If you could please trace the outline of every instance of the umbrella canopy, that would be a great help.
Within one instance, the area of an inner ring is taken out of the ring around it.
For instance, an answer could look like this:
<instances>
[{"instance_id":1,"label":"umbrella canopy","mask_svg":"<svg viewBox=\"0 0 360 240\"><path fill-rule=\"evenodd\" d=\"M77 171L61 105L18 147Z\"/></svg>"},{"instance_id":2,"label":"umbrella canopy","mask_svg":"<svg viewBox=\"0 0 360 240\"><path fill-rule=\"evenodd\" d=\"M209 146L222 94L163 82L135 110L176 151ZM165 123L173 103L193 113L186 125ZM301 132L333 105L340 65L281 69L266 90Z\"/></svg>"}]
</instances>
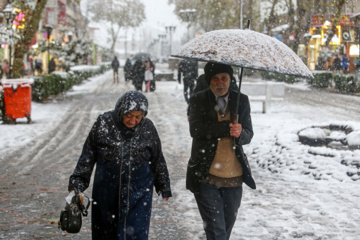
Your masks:
<instances>
[{"instance_id":1,"label":"umbrella canopy","mask_svg":"<svg viewBox=\"0 0 360 240\"><path fill-rule=\"evenodd\" d=\"M310 71L300 58L288 46L276 39L267 35L250 30L232 29L218 30L205 33L199 37L193 39L181 47L179 51L171 56L182 58L189 58L207 62L214 62L226 64L234 66L285 74L311 78L313 77Z\"/></svg>"},{"instance_id":2,"label":"umbrella canopy","mask_svg":"<svg viewBox=\"0 0 360 240\"><path fill-rule=\"evenodd\" d=\"M151 54L142 52L139 53L138 52L135 56L134 54L133 60L135 61L139 59L143 61L141 62L145 62L146 58L148 58L148 56L151 60Z\"/></svg>"}]
</instances>

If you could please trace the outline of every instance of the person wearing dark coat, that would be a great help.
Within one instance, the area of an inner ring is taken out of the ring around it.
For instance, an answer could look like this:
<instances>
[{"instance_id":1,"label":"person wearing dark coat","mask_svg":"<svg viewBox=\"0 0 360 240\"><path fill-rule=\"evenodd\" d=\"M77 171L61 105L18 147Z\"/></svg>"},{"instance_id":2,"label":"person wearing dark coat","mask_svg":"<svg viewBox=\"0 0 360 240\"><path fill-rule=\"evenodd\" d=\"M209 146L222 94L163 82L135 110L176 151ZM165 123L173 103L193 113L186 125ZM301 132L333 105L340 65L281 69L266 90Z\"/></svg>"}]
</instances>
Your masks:
<instances>
[{"instance_id":1,"label":"person wearing dark coat","mask_svg":"<svg viewBox=\"0 0 360 240\"><path fill-rule=\"evenodd\" d=\"M250 143L254 133L250 113L250 105L248 97L244 93L240 95L238 111L239 116L237 121L233 122L236 105L237 93L229 88L233 71L231 66L217 63L207 63L205 67L205 79L210 87L194 94L190 99L190 113L189 120L192 143L191 156L187 166L186 187L194 194L204 225L204 229L208 240L228 240L230 236L242 198L242 182L253 189L257 188L252 177L250 167L242 146Z\"/></svg>"},{"instance_id":2,"label":"person wearing dark coat","mask_svg":"<svg viewBox=\"0 0 360 240\"><path fill-rule=\"evenodd\" d=\"M49 61L49 63L48 72L51 73L55 71L56 69L56 65L54 57Z\"/></svg>"},{"instance_id":3,"label":"person wearing dark coat","mask_svg":"<svg viewBox=\"0 0 360 240\"><path fill-rule=\"evenodd\" d=\"M115 83L119 83L118 68L119 70L120 64L116 56L115 56L113 60L112 61L111 65L113 69L113 79L114 83L117 82Z\"/></svg>"},{"instance_id":4,"label":"person wearing dark coat","mask_svg":"<svg viewBox=\"0 0 360 240\"><path fill-rule=\"evenodd\" d=\"M183 79L184 89L183 89L186 102L189 103L190 96L193 94L194 87L195 85L195 81L198 76L198 64L196 60L190 59L185 59L180 62L178 69L178 83L181 84L181 75L183 75Z\"/></svg>"},{"instance_id":5,"label":"person wearing dark coat","mask_svg":"<svg viewBox=\"0 0 360 240\"><path fill-rule=\"evenodd\" d=\"M142 87L145 77L145 66L141 59L137 59L132 68L132 73L133 83L137 91L142 91Z\"/></svg>"},{"instance_id":6,"label":"person wearing dark coat","mask_svg":"<svg viewBox=\"0 0 360 240\"><path fill-rule=\"evenodd\" d=\"M346 73L344 74L348 73L348 68L350 64L349 58L344 54L342 57L341 61L342 69L343 69L343 73Z\"/></svg>"},{"instance_id":7,"label":"person wearing dark coat","mask_svg":"<svg viewBox=\"0 0 360 240\"><path fill-rule=\"evenodd\" d=\"M342 68L341 64L341 60L339 56L340 55L335 55L335 57L333 63L333 68L335 72L340 72Z\"/></svg>"},{"instance_id":8,"label":"person wearing dark coat","mask_svg":"<svg viewBox=\"0 0 360 240\"><path fill-rule=\"evenodd\" d=\"M152 204L153 187L162 198L166 200L172 196L168 171L161 147L161 143L156 129L152 121L146 117L148 110L148 100L142 93L135 91L128 91L117 102L114 110L103 113L96 120L84 144L82 152L75 169L69 180L68 191L84 192L89 186L93 169L96 163L92 194L92 239L124 240L139 239L143 240L148 239L149 228Z\"/></svg>"},{"instance_id":9,"label":"person wearing dark coat","mask_svg":"<svg viewBox=\"0 0 360 240\"><path fill-rule=\"evenodd\" d=\"M124 66L124 74L125 82L128 82L131 78L131 70L132 66L131 62L129 58L127 58L127 59Z\"/></svg>"}]
</instances>

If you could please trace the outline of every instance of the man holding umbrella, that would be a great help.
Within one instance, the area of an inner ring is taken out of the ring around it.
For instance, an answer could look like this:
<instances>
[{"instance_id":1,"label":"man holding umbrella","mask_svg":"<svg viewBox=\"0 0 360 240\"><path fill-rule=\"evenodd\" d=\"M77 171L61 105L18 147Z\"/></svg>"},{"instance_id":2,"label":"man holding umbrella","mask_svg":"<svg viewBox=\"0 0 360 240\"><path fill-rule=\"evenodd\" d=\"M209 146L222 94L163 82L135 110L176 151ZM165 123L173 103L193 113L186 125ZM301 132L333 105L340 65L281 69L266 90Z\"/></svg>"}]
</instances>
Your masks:
<instances>
[{"instance_id":1,"label":"man holding umbrella","mask_svg":"<svg viewBox=\"0 0 360 240\"><path fill-rule=\"evenodd\" d=\"M193 139L191 154L187 169L186 186L194 195L202 218L204 222L204 229L208 240L228 240L235 222L237 213L241 203L243 182L253 189L256 188L246 156L243 151L242 145L250 143L253 136L249 99L244 93L240 95L239 104L237 104L237 92L229 89L230 83L233 76L233 70L231 66L223 64L208 62L204 69L206 82L211 87L195 94L190 99L190 114L189 118L190 128L190 133ZM234 117L237 107L238 117Z\"/></svg>"}]
</instances>

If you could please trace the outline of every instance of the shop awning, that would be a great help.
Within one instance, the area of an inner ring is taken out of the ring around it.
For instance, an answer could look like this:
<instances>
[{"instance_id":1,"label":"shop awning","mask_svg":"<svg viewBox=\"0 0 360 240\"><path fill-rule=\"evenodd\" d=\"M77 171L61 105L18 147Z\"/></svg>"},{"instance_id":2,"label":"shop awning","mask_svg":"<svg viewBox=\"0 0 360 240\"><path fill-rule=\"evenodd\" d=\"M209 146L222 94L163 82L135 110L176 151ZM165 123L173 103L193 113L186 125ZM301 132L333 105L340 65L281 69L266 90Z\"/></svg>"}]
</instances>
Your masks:
<instances>
[{"instance_id":1,"label":"shop awning","mask_svg":"<svg viewBox=\"0 0 360 240\"><path fill-rule=\"evenodd\" d=\"M360 17L360 11L359 13L354 14L349 18L353 18Z\"/></svg>"}]
</instances>

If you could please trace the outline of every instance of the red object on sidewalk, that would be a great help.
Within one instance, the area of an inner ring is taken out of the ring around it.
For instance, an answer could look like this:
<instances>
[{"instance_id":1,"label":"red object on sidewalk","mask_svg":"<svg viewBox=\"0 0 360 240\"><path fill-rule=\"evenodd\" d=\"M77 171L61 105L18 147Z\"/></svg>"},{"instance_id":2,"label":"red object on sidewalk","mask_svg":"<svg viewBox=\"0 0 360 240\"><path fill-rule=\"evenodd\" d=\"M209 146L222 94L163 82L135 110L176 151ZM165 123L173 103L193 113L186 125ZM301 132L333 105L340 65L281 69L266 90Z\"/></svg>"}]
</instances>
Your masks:
<instances>
[{"instance_id":1,"label":"red object on sidewalk","mask_svg":"<svg viewBox=\"0 0 360 240\"><path fill-rule=\"evenodd\" d=\"M6 117L10 120L14 121L14 120L18 118L22 118L26 117L28 119L28 123L31 123L31 84L33 83L33 79L7 79L2 81L4 92L4 97Z\"/></svg>"}]
</instances>

